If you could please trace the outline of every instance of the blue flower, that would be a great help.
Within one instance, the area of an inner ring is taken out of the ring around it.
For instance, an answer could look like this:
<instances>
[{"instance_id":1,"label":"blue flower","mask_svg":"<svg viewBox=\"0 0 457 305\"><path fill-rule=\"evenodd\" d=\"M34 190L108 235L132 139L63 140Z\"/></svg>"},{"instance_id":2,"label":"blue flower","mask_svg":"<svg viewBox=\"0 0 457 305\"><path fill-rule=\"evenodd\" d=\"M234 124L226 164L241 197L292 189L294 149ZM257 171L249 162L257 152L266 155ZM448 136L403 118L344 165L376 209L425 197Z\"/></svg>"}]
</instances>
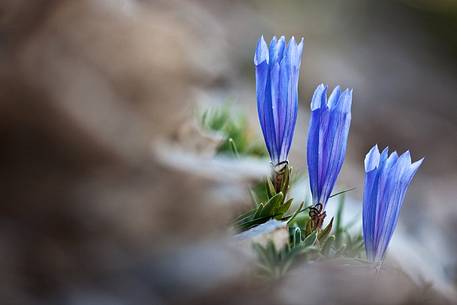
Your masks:
<instances>
[{"instance_id":1,"label":"blue flower","mask_svg":"<svg viewBox=\"0 0 457 305\"><path fill-rule=\"evenodd\" d=\"M258 116L265 141L273 166L288 160L287 159L293 137L297 115L298 103L298 88L299 72L303 47L303 40L297 45L293 36L287 45L284 37L279 38L273 37L269 49L262 35L258 42L254 58L254 62L256 71L256 89Z\"/></svg>"},{"instance_id":2,"label":"blue flower","mask_svg":"<svg viewBox=\"0 0 457 305\"><path fill-rule=\"evenodd\" d=\"M388 148L386 148L380 153L376 144L367 154L365 160L365 183L363 199L363 234L368 261L381 263L396 226L402 204L404 200L407 189L423 160L422 159L412 164L409 150L399 157L395 151L388 156Z\"/></svg>"},{"instance_id":3,"label":"blue flower","mask_svg":"<svg viewBox=\"0 0 457 305\"><path fill-rule=\"evenodd\" d=\"M311 105L311 118L308 131L307 154L308 171L312 196L314 205L321 204L324 210L344 161L351 118L352 90L346 89L342 93L338 85L333 91L327 101L327 86L320 84L316 89L312 98Z\"/></svg>"}]
</instances>

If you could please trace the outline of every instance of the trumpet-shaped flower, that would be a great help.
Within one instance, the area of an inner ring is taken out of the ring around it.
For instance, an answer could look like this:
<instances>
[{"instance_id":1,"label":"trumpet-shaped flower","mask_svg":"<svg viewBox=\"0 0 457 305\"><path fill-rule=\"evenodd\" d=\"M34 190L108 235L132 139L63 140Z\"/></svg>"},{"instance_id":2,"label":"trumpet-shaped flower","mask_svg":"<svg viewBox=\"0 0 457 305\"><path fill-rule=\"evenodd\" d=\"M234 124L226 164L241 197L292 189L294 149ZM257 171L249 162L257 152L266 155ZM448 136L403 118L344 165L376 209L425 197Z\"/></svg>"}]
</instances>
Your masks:
<instances>
[{"instance_id":1,"label":"trumpet-shaped flower","mask_svg":"<svg viewBox=\"0 0 457 305\"><path fill-rule=\"evenodd\" d=\"M376 144L367 154L364 162L365 168L365 182L363 200L363 234L367 258L372 262L382 262L387 248L392 236L397 223L401 207L404 200L407 189L423 160L412 163L409 151L399 156L394 152L388 155L388 147L380 153Z\"/></svg>"},{"instance_id":2,"label":"trumpet-shaped flower","mask_svg":"<svg viewBox=\"0 0 457 305\"><path fill-rule=\"evenodd\" d=\"M288 155L293 137L297 115L298 101L298 88L299 72L303 47L303 38L298 46L293 36L287 45L283 36L278 39L274 36L268 48L263 36L259 39L256 49L254 59L256 74L256 89L258 116L268 152L273 165L276 165L287 160Z\"/></svg>"},{"instance_id":3,"label":"trumpet-shaped flower","mask_svg":"<svg viewBox=\"0 0 457 305\"><path fill-rule=\"evenodd\" d=\"M308 131L307 154L308 171L313 202L314 205L321 204L324 209L330 196L344 161L351 118L352 90L347 89L341 92L339 85L335 88L327 101L327 86L320 84L316 89L312 98L311 105L311 118Z\"/></svg>"}]
</instances>

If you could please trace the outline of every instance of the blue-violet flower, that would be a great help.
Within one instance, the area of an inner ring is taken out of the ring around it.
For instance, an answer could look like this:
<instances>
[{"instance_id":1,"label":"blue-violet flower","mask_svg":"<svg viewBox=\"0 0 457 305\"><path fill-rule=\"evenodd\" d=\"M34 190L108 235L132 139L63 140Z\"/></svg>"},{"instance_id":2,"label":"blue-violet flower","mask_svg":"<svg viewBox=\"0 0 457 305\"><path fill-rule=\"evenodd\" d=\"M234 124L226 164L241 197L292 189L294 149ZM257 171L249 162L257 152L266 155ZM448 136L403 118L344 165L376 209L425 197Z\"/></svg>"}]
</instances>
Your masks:
<instances>
[{"instance_id":1,"label":"blue-violet flower","mask_svg":"<svg viewBox=\"0 0 457 305\"><path fill-rule=\"evenodd\" d=\"M303 38L298 46L293 36L287 45L284 36L279 38L273 37L268 48L263 36L259 40L256 49L254 59L256 74L256 89L258 116L268 152L273 166L286 161L288 156L293 137L297 115L298 103L298 90L299 72L303 47Z\"/></svg>"},{"instance_id":2,"label":"blue-violet flower","mask_svg":"<svg viewBox=\"0 0 457 305\"><path fill-rule=\"evenodd\" d=\"M365 182L363 200L363 235L365 244L366 254L369 261L380 263L383 259L397 223L401 207L404 200L407 189L423 160L412 163L409 150L399 157L395 151L388 156L388 148L386 148L380 153L376 144L367 154L364 162L365 170Z\"/></svg>"},{"instance_id":3,"label":"blue-violet flower","mask_svg":"<svg viewBox=\"0 0 457 305\"><path fill-rule=\"evenodd\" d=\"M315 205L321 205L320 208L324 209L333 189L338 175L342 167L344 161L351 118L352 90L347 89L341 92L339 85L335 88L327 101L327 86L321 84L316 89L312 98L311 105L311 117L308 130L307 155L308 170L313 203Z\"/></svg>"}]
</instances>

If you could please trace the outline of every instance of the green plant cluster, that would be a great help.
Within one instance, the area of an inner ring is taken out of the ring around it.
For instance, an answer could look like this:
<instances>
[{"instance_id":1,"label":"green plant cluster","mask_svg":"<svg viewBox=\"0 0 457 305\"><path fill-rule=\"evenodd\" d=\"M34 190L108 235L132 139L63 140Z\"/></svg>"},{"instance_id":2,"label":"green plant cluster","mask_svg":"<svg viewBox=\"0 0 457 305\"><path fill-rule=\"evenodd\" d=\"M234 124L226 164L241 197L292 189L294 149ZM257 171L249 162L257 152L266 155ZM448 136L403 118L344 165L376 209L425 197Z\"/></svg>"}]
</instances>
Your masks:
<instances>
[{"instance_id":1,"label":"green plant cluster","mask_svg":"<svg viewBox=\"0 0 457 305\"><path fill-rule=\"evenodd\" d=\"M287 220L291 215L287 216L287 214L293 201L292 197L286 201L286 198L289 188L290 177L292 168L286 167L285 169L284 178L281 183L280 188L277 192L270 177L265 178L264 188L262 185L258 186L254 189L251 189L251 193L255 206L250 210L236 218L233 225L238 231L244 231L261 224L273 218L279 220Z\"/></svg>"},{"instance_id":2,"label":"green plant cluster","mask_svg":"<svg viewBox=\"0 0 457 305\"><path fill-rule=\"evenodd\" d=\"M350 232L355 220L343 227L344 195L345 191L332 195L340 198L336 215L329 220L323 228L313 226L312 216L310 216L311 204L306 205L302 201L294 211L290 211L293 204L294 199L288 197L289 189L298 178L292 176L292 168L286 165L283 172L280 185L276 189L272 177L266 177L264 181L252 186L250 190L253 203L253 208L243 213L234 220L232 225L239 232L251 229L269 220L274 219L287 222L289 233L289 242L283 249L277 249L271 241L265 247L255 243L254 248L257 255L260 274L272 277L279 277L285 274L294 263L300 261L311 261L341 257L355 259L363 259L364 247L361 231L355 235ZM230 155L237 157L241 155L256 157L266 157L266 152L263 146L249 137L247 121L245 116L241 114L236 115L231 111L229 106L225 105L218 108L206 110L201 117L202 126L211 131L222 133L225 137L225 141L218 147L217 154Z\"/></svg>"},{"instance_id":3,"label":"green plant cluster","mask_svg":"<svg viewBox=\"0 0 457 305\"><path fill-rule=\"evenodd\" d=\"M228 155L233 155L237 156L241 155L257 157L266 157L267 153L265 147L256 139L251 136L248 132L248 121L246 117L243 113L235 113L231 108L229 104L225 104L219 107L210 108L202 112L200 116L200 122L203 128L213 132L221 133L225 139L217 149L217 154Z\"/></svg>"},{"instance_id":4,"label":"green plant cluster","mask_svg":"<svg viewBox=\"0 0 457 305\"><path fill-rule=\"evenodd\" d=\"M344 206L344 195L341 195L336 216L330 220L328 224L322 229L318 229L311 230L309 225L310 221L310 217L306 212L307 208L302 209L299 213L295 213L288 221L289 233L289 243L282 249L276 249L275 245L271 241L264 247L258 244L253 246L259 258L259 269L261 274L266 276L277 277L284 275L295 261L311 261L335 258L340 258L363 259L364 247L361 233L351 234L350 230L356 221L349 222L345 227L342 223L342 217Z\"/></svg>"}]
</instances>

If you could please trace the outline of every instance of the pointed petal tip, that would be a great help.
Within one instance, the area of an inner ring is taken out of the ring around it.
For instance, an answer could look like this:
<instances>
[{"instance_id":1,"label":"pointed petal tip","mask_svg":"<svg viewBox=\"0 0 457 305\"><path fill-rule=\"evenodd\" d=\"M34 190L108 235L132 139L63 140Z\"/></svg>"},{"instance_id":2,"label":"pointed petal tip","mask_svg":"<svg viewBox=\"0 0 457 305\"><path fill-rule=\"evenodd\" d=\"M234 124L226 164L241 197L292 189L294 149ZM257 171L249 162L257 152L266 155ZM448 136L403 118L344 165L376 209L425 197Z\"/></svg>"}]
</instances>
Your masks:
<instances>
[{"instance_id":1,"label":"pointed petal tip","mask_svg":"<svg viewBox=\"0 0 457 305\"><path fill-rule=\"evenodd\" d=\"M335 108L336 110L346 114L350 114L351 110L352 102L352 95L349 89L345 89L342 93L340 86L338 86L334 89L337 90L337 88L340 92L337 103L336 102Z\"/></svg>"},{"instance_id":2,"label":"pointed petal tip","mask_svg":"<svg viewBox=\"0 0 457 305\"><path fill-rule=\"evenodd\" d=\"M402 155L406 160L405 162L409 165L411 165L412 161L411 163L411 155L409 150L405 151Z\"/></svg>"},{"instance_id":3,"label":"pointed petal tip","mask_svg":"<svg viewBox=\"0 0 457 305\"><path fill-rule=\"evenodd\" d=\"M327 102L327 106L330 108L338 108L340 101L341 93L340 86L337 85L332 91L329 98Z\"/></svg>"},{"instance_id":4,"label":"pointed petal tip","mask_svg":"<svg viewBox=\"0 0 457 305\"><path fill-rule=\"evenodd\" d=\"M379 153L379 148L378 144L376 144L370 149L370 153L372 151L377 151L375 152Z\"/></svg>"},{"instance_id":5,"label":"pointed petal tip","mask_svg":"<svg viewBox=\"0 0 457 305\"><path fill-rule=\"evenodd\" d=\"M373 146L367 154L365 158L364 164L365 166L365 172L367 173L377 168L379 164L380 159L380 155L377 143L376 145Z\"/></svg>"},{"instance_id":6,"label":"pointed petal tip","mask_svg":"<svg viewBox=\"0 0 457 305\"><path fill-rule=\"evenodd\" d=\"M412 162L412 166L416 166L419 167L423 162L425 158L426 157L422 157L422 158L418 160L413 163Z\"/></svg>"},{"instance_id":7,"label":"pointed petal tip","mask_svg":"<svg viewBox=\"0 0 457 305\"><path fill-rule=\"evenodd\" d=\"M269 51L266 43L264 39L263 34L259 39L257 45L254 58L254 63L256 66L259 65L265 61L268 63L269 59Z\"/></svg>"},{"instance_id":8,"label":"pointed petal tip","mask_svg":"<svg viewBox=\"0 0 457 305\"><path fill-rule=\"evenodd\" d=\"M422 162L424 162L425 157L423 157L418 160L414 162L412 162L411 166L417 166L417 167L421 166Z\"/></svg>"},{"instance_id":9,"label":"pointed petal tip","mask_svg":"<svg viewBox=\"0 0 457 305\"><path fill-rule=\"evenodd\" d=\"M266 45L267 44L263 34L262 34L260 38L259 37L258 45L265 44Z\"/></svg>"},{"instance_id":10,"label":"pointed petal tip","mask_svg":"<svg viewBox=\"0 0 457 305\"><path fill-rule=\"evenodd\" d=\"M327 86L322 83L316 87L316 88L313 94L311 102L311 111L313 111L319 109L323 106L322 103L322 99L324 94L326 98L326 96Z\"/></svg>"},{"instance_id":11,"label":"pointed petal tip","mask_svg":"<svg viewBox=\"0 0 457 305\"><path fill-rule=\"evenodd\" d=\"M289 41L288 46L289 49L296 50L297 48L297 44L293 35Z\"/></svg>"}]
</instances>

